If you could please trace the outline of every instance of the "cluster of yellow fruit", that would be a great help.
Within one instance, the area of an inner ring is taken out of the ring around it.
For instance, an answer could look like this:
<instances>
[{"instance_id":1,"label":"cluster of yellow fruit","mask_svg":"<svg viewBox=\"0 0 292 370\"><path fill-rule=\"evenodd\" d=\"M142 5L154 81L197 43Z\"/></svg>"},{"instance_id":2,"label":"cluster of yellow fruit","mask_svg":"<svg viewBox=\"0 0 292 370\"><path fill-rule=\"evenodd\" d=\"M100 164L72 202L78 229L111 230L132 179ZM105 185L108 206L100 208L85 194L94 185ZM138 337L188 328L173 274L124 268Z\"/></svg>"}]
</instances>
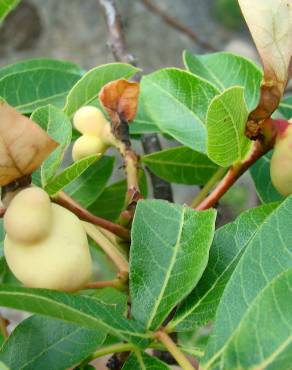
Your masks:
<instances>
[{"instance_id":1,"label":"cluster of yellow fruit","mask_svg":"<svg viewBox=\"0 0 292 370\"><path fill-rule=\"evenodd\" d=\"M4 243L4 252L8 266L21 283L28 287L53 289L65 291L75 291L84 287L91 277L92 273L92 263L86 233L80 220L70 211L56 204L52 203L48 195L43 189L36 187L29 187L16 194L10 203L4 217L4 228L6 232ZM74 144L72 154L74 161L78 160L92 154L103 154L111 144L114 138L111 132L110 124L98 108L88 106L80 108L76 113L73 120L75 128L83 134Z\"/></svg>"},{"instance_id":2,"label":"cluster of yellow fruit","mask_svg":"<svg viewBox=\"0 0 292 370\"><path fill-rule=\"evenodd\" d=\"M4 228L6 232L4 243L4 251L7 263L14 274L23 284L29 287L46 288L67 291L75 291L84 287L91 277L92 273L92 263L86 233L80 220L72 213L59 205L52 203L48 195L43 189L36 187L29 187L16 194L10 203L4 217ZM75 128L83 135L74 143L72 154L74 161L78 160L92 154L102 154L113 144L115 139L111 131L110 123L106 120L103 114L98 108L88 106L80 109L76 112L73 120ZM274 185L281 194L286 195L292 194L292 124L285 123L278 133L271 162L271 178Z\"/></svg>"},{"instance_id":3,"label":"cluster of yellow fruit","mask_svg":"<svg viewBox=\"0 0 292 370\"><path fill-rule=\"evenodd\" d=\"M83 135L77 139L73 146L72 153L73 160L76 161L81 159L87 156L95 154L102 154L113 144L114 138L112 133L110 123L106 119L102 112L98 108L91 106L84 106L77 111L74 116L73 121L74 127Z\"/></svg>"}]
</instances>

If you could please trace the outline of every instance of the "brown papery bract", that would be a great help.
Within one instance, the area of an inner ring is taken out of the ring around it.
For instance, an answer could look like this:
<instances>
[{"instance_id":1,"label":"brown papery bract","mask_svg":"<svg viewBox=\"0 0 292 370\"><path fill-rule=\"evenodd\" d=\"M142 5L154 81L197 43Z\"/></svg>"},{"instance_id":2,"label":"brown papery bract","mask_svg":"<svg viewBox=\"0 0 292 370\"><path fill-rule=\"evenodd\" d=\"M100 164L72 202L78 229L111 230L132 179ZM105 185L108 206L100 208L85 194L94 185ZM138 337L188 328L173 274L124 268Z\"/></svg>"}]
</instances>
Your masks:
<instances>
[{"instance_id":1,"label":"brown papery bract","mask_svg":"<svg viewBox=\"0 0 292 370\"><path fill-rule=\"evenodd\" d=\"M292 57L292 0L239 0L239 4L260 56L264 70L264 74L259 105L254 112L250 115L250 119L257 121L268 118L277 107L284 92L284 90L291 76L292 70L291 55Z\"/></svg>"},{"instance_id":2,"label":"brown papery bract","mask_svg":"<svg viewBox=\"0 0 292 370\"><path fill-rule=\"evenodd\" d=\"M49 137L46 132L30 119L22 115L13 108L4 102L0 102L0 185L4 186L26 175L30 174L37 169L48 156L59 144Z\"/></svg>"},{"instance_id":3,"label":"brown papery bract","mask_svg":"<svg viewBox=\"0 0 292 370\"><path fill-rule=\"evenodd\" d=\"M117 119L117 116L128 122L134 119L137 111L139 91L139 83L135 82L131 82L124 79L120 79L109 83L104 86L99 95L100 101L107 111L111 118L114 123Z\"/></svg>"}]
</instances>

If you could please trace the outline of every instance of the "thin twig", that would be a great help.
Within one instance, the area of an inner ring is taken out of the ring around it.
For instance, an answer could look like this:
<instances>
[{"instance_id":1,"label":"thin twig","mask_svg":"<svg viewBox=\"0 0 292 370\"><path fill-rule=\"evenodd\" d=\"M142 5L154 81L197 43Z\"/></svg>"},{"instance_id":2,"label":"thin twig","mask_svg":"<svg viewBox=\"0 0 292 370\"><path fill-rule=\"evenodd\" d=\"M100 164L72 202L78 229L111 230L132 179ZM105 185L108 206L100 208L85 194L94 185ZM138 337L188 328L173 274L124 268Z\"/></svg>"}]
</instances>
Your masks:
<instances>
[{"instance_id":1,"label":"thin twig","mask_svg":"<svg viewBox=\"0 0 292 370\"><path fill-rule=\"evenodd\" d=\"M117 224L102 218L94 215L81 206L81 205L64 192L61 191L52 199L54 202L66 208L72 212L76 215L82 220L87 221L95 225L99 226L128 241L130 240L130 234L129 230L120 225Z\"/></svg>"},{"instance_id":2,"label":"thin twig","mask_svg":"<svg viewBox=\"0 0 292 370\"><path fill-rule=\"evenodd\" d=\"M108 287L112 287L119 290L125 290L126 286L118 279L113 279L115 280L103 281L99 281L91 282L87 283L84 289L100 289Z\"/></svg>"},{"instance_id":3,"label":"thin twig","mask_svg":"<svg viewBox=\"0 0 292 370\"><path fill-rule=\"evenodd\" d=\"M117 353L134 350L135 348L135 346L133 344L129 343L120 343L116 344L105 347L99 349L91 355L89 359L86 360L86 362L108 355L108 354Z\"/></svg>"},{"instance_id":4,"label":"thin twig","mask_svg":"<svg viewBox=\"0 0 292 370\"><path fill-rule=\"evenodd\" d=\"M237 165L230 168L226 175L222 180L216 187L195 209L198 210L204 210L213 207L237 180L241 175L245 172L261 157L271 149L269 146L265 146L259 141L255 141L253 150L248 158L242 162Z\"/></svg>"},{"instance_id":5,"label":"thin twig","mask_svg":"<svg viewBox=\"0 0 292 370\"><path fill-rule=\"evenodd\" d=\"M133 197L138 196L136 200L140 197L139 182L139 168L138 166L139 158L131 146L130 140L128 134L124 141L122 137L117 137L113 144L119 152L124 161L125 172L126 176L127 186L128 191L126 203L127 207L130 204ZM123 120L120 124L126 124Z\"/></svg>"},{"instance_id":6,"label":"thin twig","mask_svg":"<svg viewBox=\"0 0 292 370\"><path fill-rule=\"evenodd\" d=\"M3 315L0 315L0 331L4 339L7 339L9 337L9 333L7 329L7 325L8 323L6 319L1 316Z\"/></svg>"},{"instance_id":7,"label":"thin twig","mask_svg":"<svg viewBox=\"0 0 292 370\"><path fill-rule=\"evenodd\" d=\"M117 246L108 239L106 237L99 229L98 227L92 224L87 222L83 222L84 227L87 233L103 250L108 256L115 264L121 272L128 272L129 270L129 266L128 262L124 256L120 251Z\"/></svg>"},{"instance_id":8,"label":"thin twig","mask_svg":"<svg viewBox=\"0 0 292 370\"><path fill-rule=\"evenodd\" d=\"M123 26L121 21L120 16L117 10L115 2L112 0L99 0L99 3L103 10L104 16L107 24L108 32L108 43L116 60L122 62L132 64L136 64L133 56L127 52L124 37L123 30Z\"/></svg>"},{"instance_id":9,"label":"thin twig","mask_svg":"<svg viewBox=\"0 0 292 370\"><path fill-rule=\"evenodd\" d=\"M156 340L157 339L158 339L172 355L183 370L194 370L194 368L191 364L187 358L179 348L173 341L168 334L163 331L159 331L155 333Z\"/></svg>"},{"instance_id":10,"label":"thin twig","mask_svg":"<svg viewBox=\"0 0 292 370\"><path fill-rule=\"evenodd\" d=\"M166 23L173 28L187 36L194 42L201 46L203 48L212 51L217 51L217 49L212 45L208 42L203 40L192 30L185 25L178 21L174 18L169 15L163 10L158 6L151 1L149 0L141 0L144 5L148 10L157 15Z\"/></svg>"},{"instance_id":11,"label":"thin twig","mask_svg":"<svg viewBox=\"0 0 292 370\"><path fill-rule=\"evenodd\" d=\"M204 186L192 202L191 207L195 208L205 199L208 194L216 184L219 180L221 180L223 176L224 176L228 169L220 167L209 180Z\"/></svg>"},{"instance_id":12,"label":"thin twig","mask_svg":"<svg viewBox=\"0 0 292 370\"><path fill-rule=\"evenodd\" d=\"M128 51L123 31L122 21L114 1L112 0L99 0L99 3L102 8L108 31L108 42L111 48L116 61L128 63L135 65L134 61L135 59ZM172 190L170 184L151 173L151 180L153 187L154 197L157 198L173 201ZM154 134L142 136L142 141L144 152L148 154L162 150L161 149L161 145L158 136Z\"/></svg>"}]
</instances>

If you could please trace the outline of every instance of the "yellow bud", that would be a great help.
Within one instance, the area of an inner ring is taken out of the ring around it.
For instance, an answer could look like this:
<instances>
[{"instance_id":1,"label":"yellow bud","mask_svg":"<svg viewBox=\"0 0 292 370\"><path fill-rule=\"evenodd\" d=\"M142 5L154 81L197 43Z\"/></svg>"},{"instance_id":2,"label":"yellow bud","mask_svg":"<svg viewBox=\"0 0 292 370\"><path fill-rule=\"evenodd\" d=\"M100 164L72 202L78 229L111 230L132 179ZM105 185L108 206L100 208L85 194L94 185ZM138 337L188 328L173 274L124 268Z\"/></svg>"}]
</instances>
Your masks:
<instances>
[{"instance_id":1,"label":"yellow bud","mask_svg":"<svg viewBox=\"0 0 292 370\"><path fill-rule=\"evenodd\" d=\"M104 143L100 138L93 136L91 136L83 135L75 141L75 142L72 149L72 157L74 161L76 161L86 157L90 155L97 154L102 154L108 149L108 145L104 144Z\"/></svg>"},{"instance_id":2,"label":"yellow bud","mask_svg":"<svg viewBox=\"0 0 292 370\"><path fill-rule=\"evenodd\" d=\"M73 119L73 123L75 128L81 133L87 135L94 135L99 137L101 133L102 129L108 122L104 116L101 110L95 107L91 106L85 106L76 111Z\"/></svg>"}]
</instances>

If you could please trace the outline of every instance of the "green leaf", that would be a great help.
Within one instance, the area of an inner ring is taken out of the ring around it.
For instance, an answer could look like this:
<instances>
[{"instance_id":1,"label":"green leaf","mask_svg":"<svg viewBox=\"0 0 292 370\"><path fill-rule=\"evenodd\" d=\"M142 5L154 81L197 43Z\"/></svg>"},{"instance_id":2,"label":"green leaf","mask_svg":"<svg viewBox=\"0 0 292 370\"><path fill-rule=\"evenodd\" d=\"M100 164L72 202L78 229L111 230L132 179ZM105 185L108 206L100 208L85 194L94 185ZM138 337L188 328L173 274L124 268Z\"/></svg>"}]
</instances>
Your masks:
<instances>
[{"instance_id":1,"label":"green leaf","mask_svg":"<svg viewBox=\"0 0 292 370\"><path fill-rule=\"evenodd\" d=\"M88 210L98 216L112 221L116 221L119 215L125 204L125 197L127 188L126 181L122 180L111 185L105 188L96 200L89 206Z\"/></svg>"},{"instance_id":2,"label":"green leaf","mask_svg":"<svg viewBox=\"0 0 292 370\"><path fill-rule=\"evenodd\" d=\"M4 20L7 15L19 4L20 0L0 0L0 23Z\"/></svg>"},{"instance_id":3,"label":"green leaf","mask_svg":"<svg viewBox=\"0 0 292 370\"><path fill-rule=\"evenodd\" d=\"M59 109L50 105L45 107L39 108L32 113L31 118L34 122L38 123L48 134L52 138L60 144L50 155L43 163L41 167L41 175L42 185L44 188L54 175L55 175L61 164L64 156L65 151L69 145L71 141L72 132L72 128L71 123L67 116Z\"/></svg>"},{"instance_id":4,"label":"green leaf","mask_svg":"<svg viewBox=\"0 0 292 370\"><path fill-rule=\"evenodd\" d=\"M284 271L292 268L292 197L290 196L279 205L266 219L249 243L235 270L232 275L225 289L218 308L217 312L212 336L208 344L206 352L202 362L202 369L211 369L216 368L218 361L225 361L222 355L235 335L240 332L251 311L257 304L257 297L265 293L264 292ZM269 310L259 311L253 317L254 323L252 341L251 343L253 350L248 356L252 356L253 351L261 345L261 340L258 336L260 329L261 337L275 335L274 341L278 342L285 333L283 329L282 313L278 306L278 322L275 327L270 325L269 316L266 320L266 325L260 328L258 327L257 322L261 316L267 314L272 315ZM264 345L261 349L261 357L264 362L268 358L271 352ZM289 289L285 292L287 300L289 294ZM265 366L253 367L249 368L266 368ZM227 365L219 368L230 369ZM290 341L291 339L291 326L289 329ZM244 354L245 348L241 348L240 350ZM287 311L289 309L288 302L286 302ZM278 369L278 366L272 368Z\"/></svg>"},{"instance_id":5,"label":"green leaf","mask_svg":"<svg viewBox=\"0 0 292 370\"><path fill-rule=\"evenodd\" d=\"M170 368L164 363L156 358L149 355L145 353L142 353L137 351L132 353L122 368L122 370L170 370Z\"/></svg>"},{"instance_id":6,"label":"green leaf","mask_svg":"<svg viewBox=\"0 0 292 370\"><path fill-rule=\"evenodd\" d=\"M233 87L226 90L220 95L213 99L208 110L207 119L208 141L207 145L208 149L208 155L214 162L223 167L226 167L244 158L250 149L252 142L245 135L245 127L248 115L243 92L244 94L243 88L239 87Z\"/></svg>"},{"instance_id":7,"label":"green leaf","mask_svg":"<svg viewBox=\"0 0 292 370\"><path fill-rule=\"evenodd\" d=\"M111 185L105 188L99 196L88 208L89 211L98 216L115 222L118 218L125 205L125 201L127 188L126 180L122 180ZM147 196L147 179L144 171L140 169L139 174L139 184L141 193L144 198L148 197Z\"/></svg>"},{"instance_id":8,"label":"green leaf","mask_svg":"<svg viewBox=\"0 0 292 370\"><path fill-rule=\"evenodd\" d=\"M283 200L284 198L274 187L271 181L270 172L270 162L272 154L272 151L259 158L256 162L250 169L250 173L254 182L256 189L257 194L262 203L266 203Z\"/></svg>"},{"instance_id":9,"label":"green leaf","mask_svg":"<svg viewBox=\"0 0 292 370\"><path fill-rule=\"evenodd\" d=\"M166 68L158 71L144 77L141 82L141 96L142 108L146 115L145 120L153 122L159 129L163 133L169 135L181 143L195 150L202 152L206 152L206 131L205 122L206 114L209 104L213 98L219 91L208 82L189 73L175 68Z\"/></svg>"},{"instance_id":10,"label":"green leaf","mask_svg":"<svg viewBox=\"0 0 292 370\"><path fill-rule=\"evenodd\" d=\"M111 176L113 171L114 161L114 157L104 156L89 167L78 177L73 181L68 184L64 189L68 194L84 207L87 208L96 200L104 189L108 181Z\"/></svg>"},{"instance_id":11,"label":"green leaf","mask_svg":"<svg viewBox=\"0 0 292 370\"><path fill-rule=\"evenodd\" d=\"M0 283L4 281L3 280L5 277L7 271L7 267L6 262L4 256L3 246L5 234L3 226L3 218L1 218L0 221Z\"/></svg>"},{"instance_id":12,"label":"green leaf","mask_svg":"<svg viewBox=\"0 0 292 370\"><path fill-rule=\"evenodd\" d=\"M187 331L192 330L201 325L204 325L213 319L225 287L241 256L246 247L268 216L278 206L278 202L251 209L241 214L235 221L217 229L214 238L210 251L208 264L197 286L179 307L169 326L177 331Z\"/></svg>"},{"instance_id":13,"label":"green leaf","mask_svg":"<svg viewBox=\"0 0 292 370\"><path fill-rule=\"evenodd\" d=\"M287 298L287 293L291 293L292 279L292 268L276 276L259 294L249 308L241 325L233 335L224 352L223 359L221 363L222 369L265 369L286 370L291 367L292 359L292 340L291 336L292 318L292 300Z\"/></svg>"},{"instance_id":14,"label":"green leaf","mask_svg":"<svg viewBox=\"0 0 292 370\"><path fill-rule=\"evenodd\" d=\"M62 107L68 92L71 88L82 76L83 72L79 67L71 63L62 61L45 59L34 59L22 62L19 62L4 68L0 69L0 95L11 105L21 112L27 114L40 107L50 104L58 107Z\"/></svg>"},{"instance_id":15,"label":"green leaf","mask_svg":"<svg viewBox=\"0 0 292 370\"><path fill-rule=\"evenodd\" d=\"M101 157L98 155L92 155L77 161L60 173L53 178L49 182L45 187L45 189L50 195L54 195L80 176L95 162Z\"/></svg>"},{"instance_id":16,"label":"green leaf","mask_svg":"<svg viewBox=\"0 0 292 370\"><path fill-rule=\"evenodd\" d=\"M50 59L42 58L37 58L33 59L29 59L17 62L0 68L0 79L7 76L22 72L27 72L42 69L56 70L62 72L70 72L73 74L77 74L81 76L84 74L84 70L82 69L76 64L66 61Z\"/></svg>"},{"instance_id":17,"label":"green leaf","mask_svg":"<svg viewBox=\"0 0 292 370\"><path fill-rule=\"evenodd\" d=\"M281 102L278 108L278 109L285 119L290 120L288 119L292 118L292 96L287 96L289 97L284 98Z\"/></svg>"},{"instance_id":18,"label":"green leaf","mask_svg":"<svg viewBox=\"0 0 292 370\"><path fill-rule=\"evenodd\" d=\"M207 156L203 154L190 149L186 147L176 147L151 154L143 156L142 160L153 173L167 181L177 183L192 185L204 185L214 173L218 170L218 166L211 161Z\"/></svg>"},{"instance_id":19,"label":"green leaf","mask_svg":"<svg viewBox=\"0 0 292 370\"><path fill-rule=\"evenodd\" d=\"M138 104L138 111L134 120L129 126L131 136L132 135L134 135L148 133L160 133L161 131L159 127L157 126L155 122L153 122L150 116L147 112L145 108L145 104L143 102L143 95L142 97L140 93Z\"/></svg>"},{"instance_id":20,"label":"green leaf","mask_svg":"<svg viewBox=\"0 0 292 370\"><path fill-rule=\"evenodd\" d=\"M0 360L13 369L18 369L29 370L33 369L52 370L65 370L77 364L86 358L100 346L104 342L107 332L94 329L84 328L78 325L40 316L32 316L19 324L9 337L0 351Z\"/></svg>"},{"instance_id":21,"label":"green leaf","mask_svg":"<svg viewBox=\"0 0 292 370\"><path fill-rule=\"evenodd\" d=\"M89 103L93 100L97 98L99 92L104 85L111 81L123 78L127 79L133 76L138 70L138 69L130 65L121 63L111 63L94 68L87 72L69 92L64 110L67 115L71 117L75 112L79 108Z\"/></svg>"},{"instance_id":22,"label":"green leaf","mask_svg":"<svg viewBox=\"0 0 292 370\"><path fill-rule=\"evenodd\" d=\"M161 200L143 200L138 202L132 228L132 240L130 252L130 287L133 317L147 328L155 329L160 326L169 313L197 284L207 264L210 246L213 238L216 214L215 210L201 211L195 211L186 206L175 205Z\"/></svg>"},{"instance_id":23,"label":"green leaf","mask_svg":"<svg viewBox=\"0 0 292 370\"><path fill-rule=\"evenodd\" d=\"M5 233L3 225L3 218L0 218L0 257L4 256L3 255L3 246L5 235Z\"/></svg>"},{"instance_id":24,"label":"green leaf","mask_svg":"<svg viewBox=\"0 0 292 370\"><path fill-rule=\"evenodd\" d=\"M183 57L186 68L192 73L209 81L215 86L223 92L226 89L235 86L242 86L244 89L244 96L249 110L252 110L257 105L259 98L261 79L262 81L262 72L258 66L251 61L240 56L227 52L221 52L203 55L194 55L187 51L185 51Z\"/></svg>"},{"instance_id":25,"label":"green leaf","mask_svg":"<svg viewBox=\"0 0 292 370\"><path fill-rule=\"evenodd\" d=\"M60 320L77 324L91 329L95 329L108 332L115 336L138 345L144 346L148 344L147 334L144 334L139 325L133 320L128 320L111 304L106 304L100 300L93 297L76 295L53 291L40 289L30 289L18 287L14 287L2 284L0 287L0 306L9 307L43 315Z\"/></svg>"},{"instance_id":26,"label":"green leaf","mask_svg":"<svg viewBox=\"0 0 292 370\"><path fill-rule=\"evenodd\" d=\"M107 287L107 288L91 290L83 291L85 292L81 292L78 294L83 294L86 296L90 295L93 298L115 307L116 311L120 313L120 314L124 314L126 311L128 307L127 303L128 299L127 295L123 292L116 290L115 288Z\"/></svg>"},{"instance_id":27,"label":"green leaf","mask_svg":"<svg viewBox=\"0 0 292 370\"><path fill-rule=\"evenodd\" d=\"M1 360L0 362L0 370L10 370Z\"/></svg>"}]
</instances>

